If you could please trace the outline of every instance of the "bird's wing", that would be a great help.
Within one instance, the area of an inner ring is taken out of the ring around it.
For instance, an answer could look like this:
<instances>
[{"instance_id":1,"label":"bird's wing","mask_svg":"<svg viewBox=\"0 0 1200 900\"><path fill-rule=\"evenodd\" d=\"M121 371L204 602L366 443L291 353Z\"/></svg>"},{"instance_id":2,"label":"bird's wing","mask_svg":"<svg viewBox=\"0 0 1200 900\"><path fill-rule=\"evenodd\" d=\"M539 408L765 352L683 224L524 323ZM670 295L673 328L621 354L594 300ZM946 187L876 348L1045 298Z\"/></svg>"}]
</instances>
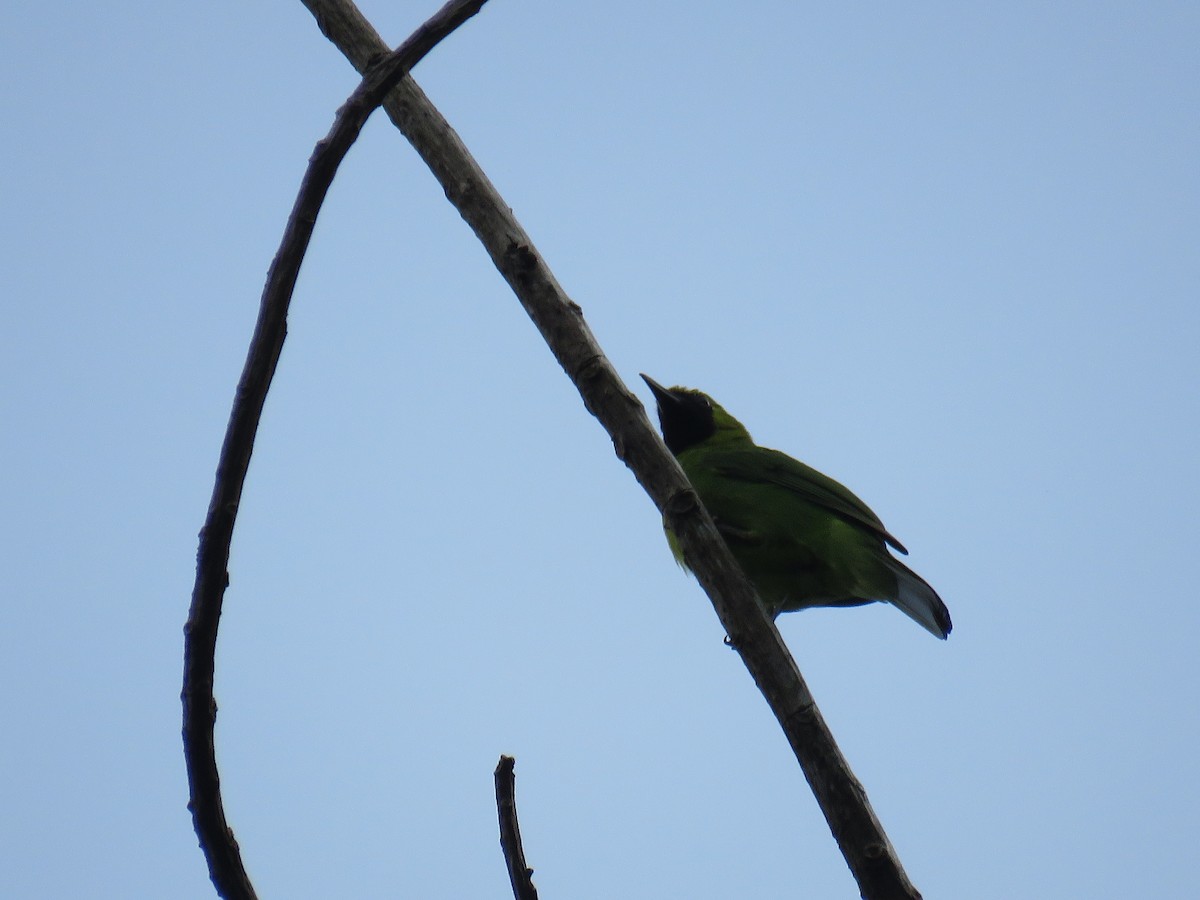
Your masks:
<instances>
[{"instance_id":1,"label":"bird's wing","mask_svg":"<svg viewBox=\"0 0 1200 900\"><path fill-rule=\"evenodd\" d=\"M719 461L715 460L717 470L722 474L735 479L773 484L786 488L805 500L825 509L845 520L860 526L884 540L901 554L908 554L906 548L885 529L881 521L863 501L842 485L809 466L779 451L757 447L723 452Z\"/></svg>"}]
</instances>

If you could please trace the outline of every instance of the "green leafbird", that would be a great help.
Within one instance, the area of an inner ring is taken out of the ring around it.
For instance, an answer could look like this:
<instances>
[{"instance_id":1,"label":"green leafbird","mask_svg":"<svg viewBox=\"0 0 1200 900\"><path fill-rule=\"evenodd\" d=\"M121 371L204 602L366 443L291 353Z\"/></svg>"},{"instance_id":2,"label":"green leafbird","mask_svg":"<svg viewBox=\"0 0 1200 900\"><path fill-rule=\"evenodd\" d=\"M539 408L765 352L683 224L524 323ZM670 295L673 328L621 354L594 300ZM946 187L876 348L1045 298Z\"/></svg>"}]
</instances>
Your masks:
<instances>
[{"instance_id":1,"label":"green leafbird","mask_svg":"<svg viewBox=\"0 0 1200 900\"><path fill-rule=\"evenodd\" d=\"M947 607L928 583L889 553L886 544L905 555L908 551L886 530L878 517L853 493L833 479L778 451L757 446L744 426L704 393L680 387L665 388L643 374L656 399L663 439L681 465L770 615L816 606L844 607L879 601L893 604L937 637L945 639L953 627ZM676 537L667 529L667 538L678 561L686 567Z\"/></svg>"}]
</instances>

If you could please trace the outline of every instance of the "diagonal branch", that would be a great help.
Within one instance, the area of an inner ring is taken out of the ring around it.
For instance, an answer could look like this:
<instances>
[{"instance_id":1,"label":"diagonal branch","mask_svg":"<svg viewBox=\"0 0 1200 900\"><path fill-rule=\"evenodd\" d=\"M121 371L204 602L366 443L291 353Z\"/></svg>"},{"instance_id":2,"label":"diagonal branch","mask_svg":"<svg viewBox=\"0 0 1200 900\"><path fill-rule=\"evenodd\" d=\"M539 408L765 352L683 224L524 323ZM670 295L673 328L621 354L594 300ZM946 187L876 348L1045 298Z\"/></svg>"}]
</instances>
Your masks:
<instances>
[{"instance_id":1,"label":"diagonal branch","mask_svg":"<svg viewBox=\"0 0 1200 900\"><path fill-rule=\"evenodd\" d=\"M216 707L213 691L215 650L233 529L261 413L286 334L286 315L298 273L321 205L338 167L372 112L401 77L446 36L480 9L486 0L453 0L436 13L393 53L378 53L362 82L339 111L331 131L314 149L278 252L270 268L251 345L238 387L218 464L214 490L199 541L196 579L185 633L183 689L183 741L190 788L189 809L217 891L222 897L252 900L257 896L243 865L238 845L226 820L221 797L214 742Z\"/></svg>"},{"instance_id":2,"label":"diagonal branch","mask_svg":"<svg viewBox=\"0 0 1200 900\"><path fill-rule=\"evenodd\" d=\"M532 881L533 870L528 866L524 854L515 802L515 758L502 754L494 773L495 789L500 831L500 841L515 900L538 900L538 893Z\"/></svg>"},{"instance_id":3,"label":"diagonal branch","mask_svg":"<svg viewBox=\"0 0 1200 900\"><path fill-rule=\"evenodd\" d=\"M384 103L385 110L435 174L449 199L472 228L582 396L586 408L599 419L612 438L617 456L627 464L679 537L690 567L708 594L728 634L779 721L864 897L910 900L921 897L907 877L861 786L848 766L774 624L763 614L750 587L680 468L656 434L636 397L625 387L593 337L578 306L564 292L509 209L448 124L410 78L403 79ZM350 0L303 0L324 33L361 72L386 46Z\"/></svg>"}]
</instances>

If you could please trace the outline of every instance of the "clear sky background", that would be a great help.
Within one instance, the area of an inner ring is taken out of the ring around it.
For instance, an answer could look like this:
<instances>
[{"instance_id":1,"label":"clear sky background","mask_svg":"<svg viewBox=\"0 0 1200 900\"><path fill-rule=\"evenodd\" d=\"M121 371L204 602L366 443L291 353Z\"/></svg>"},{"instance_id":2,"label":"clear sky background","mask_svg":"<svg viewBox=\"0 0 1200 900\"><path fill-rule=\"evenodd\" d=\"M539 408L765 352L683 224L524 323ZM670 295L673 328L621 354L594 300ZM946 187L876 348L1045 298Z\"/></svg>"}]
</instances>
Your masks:
<instances>
[{"instance_id":1,"label":"clear sky background","mask_svg":"<svg viewBox=\"0 0 1200 900\"><path fill-rule=\"evenodd\" d=\"M415 73L512 206L628 384L647 398L637 372L709 391L756 436L843 481L874 507L951 609L956 630L943 644L886 606L785 615L779 625L914 882L928 898L1195 897L1197 774L1197 458L1200 436L1200 8L1194 2L964 4L493 2ZM654 510L425 166L381 114L371 121L335 182L298 285L287 344L269 397L238 523L218 656L218 749L229 816L261 897L509 897L497 837L491 773L501 752L515 755L525 845L543 898L856 897L855 887L784 739L695 582L673 564ZM358 78L299 3L67 4L23 5L0 34L3 153L0 240L4 592L0 757L2 897L205 898L213 895L190 822L180 736L181 649L198 533L264 278L309 154ZM391 44L400 42L436 4L371 1L363 9Z\"/></svg>"}]
</instances>

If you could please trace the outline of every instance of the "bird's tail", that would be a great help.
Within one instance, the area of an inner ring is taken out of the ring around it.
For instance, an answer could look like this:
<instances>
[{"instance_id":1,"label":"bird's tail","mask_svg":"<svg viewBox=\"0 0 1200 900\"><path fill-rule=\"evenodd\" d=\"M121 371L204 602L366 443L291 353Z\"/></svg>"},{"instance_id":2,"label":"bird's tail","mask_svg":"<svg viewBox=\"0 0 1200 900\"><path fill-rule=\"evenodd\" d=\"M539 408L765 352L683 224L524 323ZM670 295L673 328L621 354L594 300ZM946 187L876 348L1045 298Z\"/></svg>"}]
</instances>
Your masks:
<instances>
[{"instance_id":1,"label":"bird's tail","mask_svg":"<svg viewBox=\"0 0 1200 900\"><path fill-rule=\"evenodd\" d=\"M949 611L934 589L918 575L898 560L889 557L888 563L896 579L897 589L895 597L890 599L893 604L935 636L942 639L946 639L952 628L952 624Z\"/></svg>"}]
</instances>

